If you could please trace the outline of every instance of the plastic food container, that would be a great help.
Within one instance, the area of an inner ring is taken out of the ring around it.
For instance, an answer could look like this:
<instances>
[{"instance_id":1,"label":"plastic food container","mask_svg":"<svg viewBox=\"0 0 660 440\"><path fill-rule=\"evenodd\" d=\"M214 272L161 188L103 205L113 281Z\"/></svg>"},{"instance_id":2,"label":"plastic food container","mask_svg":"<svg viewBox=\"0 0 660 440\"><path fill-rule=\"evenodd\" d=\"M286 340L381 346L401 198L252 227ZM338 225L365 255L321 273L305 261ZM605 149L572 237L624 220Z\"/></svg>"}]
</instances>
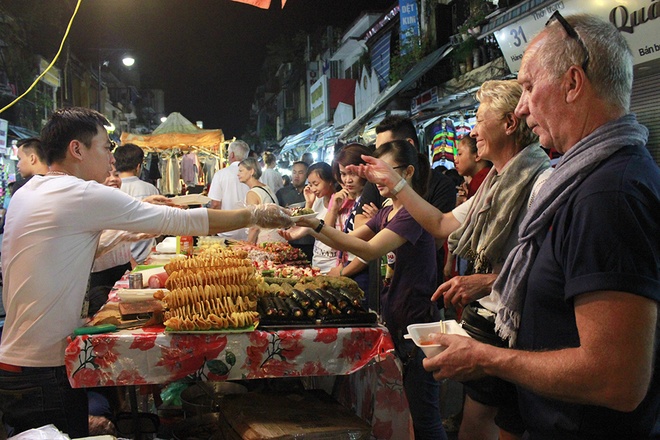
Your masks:
<instances>
[{"instance_id":1,"label":"plastic food container","mask_svg":"<svg viewBox=\"0 0 660 440\"><path fill-rule=\"evenodd\" d=\"M454 320L448 320L432 323L412 324L407 327L408 334L404 336L404 338L413 340L417 346L421 348L426 357L432 357L442 352L447 347L437 344L430 343L429 335L433 333L438 333L455 334L464 336L468 336L459 323Z\"/></svg>"}]
</instances>

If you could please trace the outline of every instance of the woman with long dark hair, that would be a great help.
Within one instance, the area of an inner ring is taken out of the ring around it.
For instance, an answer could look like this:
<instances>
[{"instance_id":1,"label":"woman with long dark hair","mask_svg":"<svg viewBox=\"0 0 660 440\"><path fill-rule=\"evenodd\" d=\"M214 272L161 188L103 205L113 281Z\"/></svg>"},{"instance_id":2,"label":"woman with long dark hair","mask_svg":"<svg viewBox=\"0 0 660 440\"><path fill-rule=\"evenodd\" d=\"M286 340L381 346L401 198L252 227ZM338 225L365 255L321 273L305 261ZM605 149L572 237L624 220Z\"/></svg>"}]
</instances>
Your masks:
<instances>
[{"instance_id":1,"label":"woman with long dark hair","mask_svg":"<svg viewBox=\"0 0 660 440\"><path fill-rule=\"evenodd\" d=\"M335 179L342 185L341 190L333 194L328 211L324 220L326 225L332 226L345 233L349 233L354 230L354 223L357 207L365 185L367 181L353 172L347 170L346 166L364 164L363 155L372 155L372 150L359 143L353 143L343 147L336 155L333 161L332 168ZM363 291L367 292L369 285L368 263L351 253L339 250L338 254L337 265L327 273L331 276L345 276L354 279Z\"/></svg>"},{"instance_id":2,"label":"woman with long dark hair","mask_svg":"<svg viewBox=\"0 0 660 440\"><path fill-rule=\"evenodd\" d=\"M433 237L414 220L396 197L400 188L389 189L384 186L377 186L381 195L392 199L392 205L384 207L364 225L347 234L332 227L325 226L319 219L302 219L298 225L307 227L316 239L334 248L350 252L368 261L387 255L389 265L393 268L391 278L386 279L381 294L381 318L393 337L396 350L404 365L404 387L408 400L413 421L416 439L446 439L439 410L439 384L422 366L423 353L410 341L403 338L407 325L414 323L435 322L441 319L440 309L430 300L436 280L435 243ZM430 170L428 161L424 155L419 154L411 144L403 139L382 144L374 154L395 169L403 181L420 194L426 193Z\"/></svg>"}]
</instances>

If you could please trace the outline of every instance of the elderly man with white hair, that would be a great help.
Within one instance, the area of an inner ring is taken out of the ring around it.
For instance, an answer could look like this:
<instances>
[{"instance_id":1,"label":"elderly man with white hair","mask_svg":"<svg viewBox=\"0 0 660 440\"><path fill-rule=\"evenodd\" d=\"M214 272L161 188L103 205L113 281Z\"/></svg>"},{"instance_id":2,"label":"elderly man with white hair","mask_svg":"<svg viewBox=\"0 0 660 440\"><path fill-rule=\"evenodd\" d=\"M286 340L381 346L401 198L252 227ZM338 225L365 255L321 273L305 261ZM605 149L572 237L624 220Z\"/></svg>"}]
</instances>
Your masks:
<instances>
[{"instance_id":1,"label":"elderly man with white hair","mask_svg":"<svg viewBox=\"0 0 660 440\"><path fill-rule=\"evenodd\" d=\"M660 297L660 171L646 148L649 133L629 110L633 73L631 52L622 35L609 23L589 15L561 16L557 11L526 50L518 77L524 91L515 113L525 119L544 147L553 147L564 155L538 194L521 225L518 246L512 250L494 286L500 302L496 323L499 335L508 338L511 348L499 348L460 336L436 335L436 342L448 348L442 353L424 362L436 379L469 380L491 374L516 384L528 438L650 439L660 437L660 354L658 312Z\"/></svg>"}]
</instances>

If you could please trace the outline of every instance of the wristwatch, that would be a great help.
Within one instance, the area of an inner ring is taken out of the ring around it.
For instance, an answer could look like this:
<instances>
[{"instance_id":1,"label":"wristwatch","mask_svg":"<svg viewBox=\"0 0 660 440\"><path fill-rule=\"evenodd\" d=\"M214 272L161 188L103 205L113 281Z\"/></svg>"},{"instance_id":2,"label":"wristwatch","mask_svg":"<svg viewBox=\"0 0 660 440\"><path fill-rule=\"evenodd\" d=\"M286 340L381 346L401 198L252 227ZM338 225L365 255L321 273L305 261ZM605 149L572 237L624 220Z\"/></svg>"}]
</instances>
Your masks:
<instances>
[{"instance_id":1,"label":"wristwatch","mask_svg":"<svg viewBox=\"0 0 660 440\"><path fill-rule=\"evenodd\" d=\"M318 226L315 229L314 227L314 232L319 233L322 229L324 225L324 220L320 218Z\"/></svg>"}]
</instances>

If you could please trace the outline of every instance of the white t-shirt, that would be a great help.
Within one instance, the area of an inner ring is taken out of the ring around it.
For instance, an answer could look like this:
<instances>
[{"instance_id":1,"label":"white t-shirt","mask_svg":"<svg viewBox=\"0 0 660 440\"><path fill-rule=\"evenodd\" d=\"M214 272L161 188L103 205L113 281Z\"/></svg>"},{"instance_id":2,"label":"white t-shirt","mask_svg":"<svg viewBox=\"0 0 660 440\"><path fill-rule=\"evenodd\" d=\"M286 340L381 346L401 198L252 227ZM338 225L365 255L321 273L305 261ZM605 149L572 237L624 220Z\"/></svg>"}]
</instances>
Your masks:
<instances>
[{"instance_id":1,"label":"white t-shirt","mask_svg":"<svg viewBox=\"0 0 660 440\"><path fill-rule=\"evenodd\" d=\"M214 200L222 202L221 210L227 210L238 209L243 207L249 187L238 180L238 166L239 162L234 162L214 174L209 190L208 197ZM245 240L247 237L247 229L243 228L238 230L219 234L221 236L237 240Z\"/></svg>"},{"instance_id":2,"label":"white t-shirt","mask_svg":"<svg viewBox=\"0 0 660 440\"><path fill-rule=\"evenodd\" d=\"M517 224L514 227L513 231L508 238L503 251L503 255L508 255L513 248L518 244L518 232L519 226L526 214L529 207L543 185L550 175L553 169L549 168L538 175L532 188L527 205L522 208L516 220ZM451 211L456 220L463 224L466 219L475 197L472 197ZM493 293L478 300L483 307L495 313L498 307L497 299ZM494 273L499 273L503 265L501 263L492 268Z\"/></svg>"},{"instance_id":3,"label":"white t-shirt","mask_svg":"<svg viewBox=\"0 0 660 440\"><path fill-rule=\"evenodd\" d=\"M272 189L275 194L279 189L283 187L283 183L281 174L277 170L273 168L267 168L263 170L261 177L258 179Z\"/></svg>"},{"instance_id":4,"label":"white t-shirt","mask_svg":"<svg viewBox=\"0 0 660 440\"><path fill-rule=\"evenodd\" d=\"M330 271L333 267L337 266L337 257L338 251L325 244L319 240L315 240L313 249L312 266L320 269L321 274L325 274ZM317 213L316 218L319 219L324 219L328 210L324 205L323 198L317 198L311 208Z\"/></svg>"},{"instance_id":5,"label":"white t-shirt","mask_svg":"<svg viewBox=\"0 0 660 440\"><path fill-rule=\"evenodd\" d=\"M3 290L3 302L7 314L0 347L0 362L25 367L50 367L64 365L64 354L67 336L83 323L84 303L88 280L99 238L103 230L111 229L170 235L207 235L209 227L207 209L184 210L141 202L117 189L71 176L35 176L11 199L3 242L2 269L4 283Z\"/></svg>"},{"instance_id":6,"label":"white t-shirt","mask_svg":"<svg viewBox=\"0 0 660 440\"><path fill-rule=\"evenodd\" d=\"M153 185L147 182L141 180L136 176L123 178L122 179L121 191L134 197L140 201L149 196L160 194L159 190ZM144 262L155 245L155 239L148 239L136 242L130 244L131 253L136 262L140 264Z\"/></svg>"}]
</instances>

